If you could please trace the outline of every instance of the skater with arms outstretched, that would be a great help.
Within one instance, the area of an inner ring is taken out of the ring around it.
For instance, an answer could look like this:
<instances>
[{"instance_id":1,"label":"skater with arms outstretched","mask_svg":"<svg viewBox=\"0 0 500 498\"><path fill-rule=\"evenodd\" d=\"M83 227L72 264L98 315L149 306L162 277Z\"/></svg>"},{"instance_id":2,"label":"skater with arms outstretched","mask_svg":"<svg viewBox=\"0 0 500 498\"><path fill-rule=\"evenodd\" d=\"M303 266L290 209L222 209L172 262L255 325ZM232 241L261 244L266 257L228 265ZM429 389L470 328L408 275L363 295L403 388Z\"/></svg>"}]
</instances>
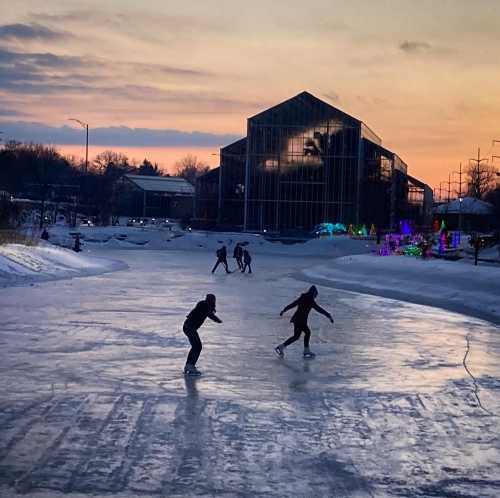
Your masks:
<instances>
[{"instance_id":1,"label":"skater with arms outstretched","mask_svg":"<svg viewBox=\"0 0 500 498\"><path fill-rule=\"evenodd\" d=\"M317 288L313 285L306 293L304 293L297 299L285 307L280 313L280 317L287 311L295 307L298 307L290 321L294 324L294 335L289 338L283 343L278 345L275 349L276 354L283 359L285 348L299 339L302 332L304 332L304 358L314 358L315 354L310 351L309 345L311 332L307 324L309 312L313 309L327 317L333 323L335 323L330 313L319 306L315 301L318 294Z\"/></svg>"},{"instance_id":2,"label":"skater with arms outstretched","mask_svg":"<svg viewBox=\"0 0 500 498\"><path fill-rule=\"evenodd\" d=\"M194 309L188 314L183 326L183 330L189 341L191 346L184 370L184 375L194 376L198 376L202 374L196 367L196 363L200 355L202 348L201 340L198 334L198 329L208 317L219 324L223 322L215 314L216 298L214 294L207 294L205 300L198 302Z\"/></svg>"}]
</instances>

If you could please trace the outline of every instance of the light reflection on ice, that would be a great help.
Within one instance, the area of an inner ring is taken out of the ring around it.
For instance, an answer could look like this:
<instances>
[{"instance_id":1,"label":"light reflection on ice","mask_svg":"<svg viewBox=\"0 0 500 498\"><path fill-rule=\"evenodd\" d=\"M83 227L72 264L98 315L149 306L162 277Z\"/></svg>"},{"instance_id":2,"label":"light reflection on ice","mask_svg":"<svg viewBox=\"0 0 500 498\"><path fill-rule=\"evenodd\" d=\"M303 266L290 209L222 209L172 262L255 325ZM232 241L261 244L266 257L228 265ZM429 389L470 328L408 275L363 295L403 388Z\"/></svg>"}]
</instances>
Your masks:
<instances>
[{"instance_id":1,"label":"light reflection on ice","mask_svg":"<svg viewBox=\"0 0 500 498\"><path fill-rule=\"evenodd\" d=\"M311 314L312 348L318 355L315 361L303 360L301 343L290 346L283 361L274 356L271 348L293 333L288 319L277 316L281 308L308 286L288 276L307 260L281 257L255 257L253 278L238 274L210 276L212 257L203 254L148 252L109 253L116 258L125 256L131 271L31 287L0 290L4 326L1 334L0 425L0 485L12 486L12 475L19 479L17 490L25 492L41 487L56 490L173 496L219 495L241 489L242 496L329 496L336 491L343 496L421 496L460 492L465 496L498 496L488 491L496 487L500 458L498 420L478 408L471 379L462 366L468 334L471 338L468 366L478 381L480 399L493 413L500 414L500 345L497 326L441 310L321 287L318 302L335 316L335 327L321 316ZM201 379L186 380L181 372L189 346L180 329L186 312L209 291L217 295L217 313L225 322L221 325L207 323L200 331L204 347L198 367L206 373ZM31 456L29 440L20 435L24 430L41 448Z\"/></svg>"}]
</instances>

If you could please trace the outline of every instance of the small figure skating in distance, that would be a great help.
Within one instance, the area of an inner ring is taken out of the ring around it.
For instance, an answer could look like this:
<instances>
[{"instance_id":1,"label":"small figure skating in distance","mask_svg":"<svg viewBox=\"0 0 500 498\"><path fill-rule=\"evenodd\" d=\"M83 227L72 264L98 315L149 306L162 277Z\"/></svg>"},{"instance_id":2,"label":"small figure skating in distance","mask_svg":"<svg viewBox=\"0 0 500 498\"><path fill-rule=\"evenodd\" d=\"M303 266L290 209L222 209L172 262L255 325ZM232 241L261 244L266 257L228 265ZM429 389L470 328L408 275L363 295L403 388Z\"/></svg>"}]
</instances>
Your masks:
<instances>
[{"instance_id":1,"label":"small figure skating in distance","mask_svg":"<svg viewBox=\"0 0 500 498\"><path fill-rule=\"evenodd\" d=\"M241 243L237 243L234 249L233 254L233 258L236 259L237 265L239 270L243 270L243 260L242 262L243 254L243 250L240 244Z\"/></svg>"},{"instance_id":2,"label":"small figure skating in distance","mask_svg":"<svg viewBox=\"0 0 500 498\"><path fill-rule=\"evenodd\" d=\"M318 305L315 300L318 294L317 288L313 285L306 293L304 293L297 299L285 307L280 313L280 317L287 311L295 307L298 307L290 321L294 326L294 335L289 338L284 342L275 348L275 352L279 357L283 358L285 348L299 339L302 332L304 332L304 350L303 354L304 358L314 358L315 354L309 348L311 332L308 326L308 318L311 308L327 317L333 325L334 321L331 314Z\"/></svg>"},{"instance_id":3,"label":"small figure skating in distance","mask_svg":"<svg viewBox=\"0 0 500 498\"><path fill-rule=\"evenodd\" d=\"M250 274L252 273L251 264L252 259L248 251L248 250L245 249L243 252L243 259L244 265L241 271L243 272L241 273L245 273L245 270L248 268Z\"/></svg>"},{"instance_id":4,"label":"small figure skating in distance","mask_svg":"<svg viewBox=\"0 0 500 498\"><path fill-rule=\"evenodd\" d=\"M81 246L80 235L77 233L75 237L75 239L73 249L76 252L80 252L81 250Z\"/></svg>"},{"instance_id":5,"label":"small figure skating in distance","mask_svg":"<svg viewBox=\"0 0 500 498\"><path fill-rule=\"evenodd\" d=\"M213 294L207 294L205 300L199 301L193 310L188 314L183 326L183 333L187 336L191 346L184 369L184 374L190 376L198 376L202 373L195 367L202 350L202 343L198 333L198 330L207 318L219 323L223 322L215 315L216 307L216 296Z\"/></svg>"},{"instance_id":6,"label":"small figure skating in distance","mask_svg":"<svg viewBox=\"0 0 500 498\"><path fill-rule=\"evenodd\" d=\"M216 251L217 261L212 270L212 273L214 273L218 266L218 265L222 263L222 264L225 268L226 273L231 273L229 270L227 260L227 251L226 246L223 246Z\"/></svg>"}]
</instances>

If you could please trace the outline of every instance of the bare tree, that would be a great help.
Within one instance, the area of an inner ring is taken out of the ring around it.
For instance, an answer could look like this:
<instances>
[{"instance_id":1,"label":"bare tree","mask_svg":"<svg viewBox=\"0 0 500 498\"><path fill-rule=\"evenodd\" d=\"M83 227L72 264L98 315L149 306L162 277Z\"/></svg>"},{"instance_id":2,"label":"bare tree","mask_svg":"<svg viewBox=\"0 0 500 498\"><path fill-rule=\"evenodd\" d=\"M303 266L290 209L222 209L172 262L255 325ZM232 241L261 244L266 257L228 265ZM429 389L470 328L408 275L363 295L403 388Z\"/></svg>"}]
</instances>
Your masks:
<instances>
[{"instance_id":1,"label":"bare tree","mask_svg":"<svg viewBox=\"0 0 500 498\"><path fill-rule=\"evenodd\" d=\"M126 155L109 150L106 150L95 156L94 163L95 168L102 174L110 176L120 176L131 171L134 166L130 166L128 158Z\"/></svg>"},{"instance_id":2,"label":"bare tree","mask_svg":"<svg viewBox=\"0 0 500 498\"><path fill-rule=\"evenodd\" d=\"M98 177L93 194L94 199L93 202L97 209L99 219L101 224L105 225L109 223L115 213L117 205L117 195L118 197L117 187L121 179L125 174L133 172L135 168L129 164L128 158L123 154L107 150L97 155L94 160L93 164Z\"/></svg>"},{"instance_id":3,"label":"bare tree","mask_svg":"<svg viewBox=\"0 0 500 498\"><path fill-rule=\"evenodd\" d=\"M467 169L468 189L468 194L472 197L479 199L483 198L485 194L494 188L496 176L496 172L494 167L488 164L482 164L476 160L474 164L470 164Z\"/></svg>"},{"instance_id":4,"label":"bare tree","mask_svg":"<svg viewBox=\"0 0 500 498\"><path fill-rule=\"evenodd\" d=\"M183 177L190 183L194 185L197 177L204 174L210 170L209 165L203 161L199 161L196 156L189 154L184 157L175 163L176 172L175 176Z\"/></svg>"}]
</instances>

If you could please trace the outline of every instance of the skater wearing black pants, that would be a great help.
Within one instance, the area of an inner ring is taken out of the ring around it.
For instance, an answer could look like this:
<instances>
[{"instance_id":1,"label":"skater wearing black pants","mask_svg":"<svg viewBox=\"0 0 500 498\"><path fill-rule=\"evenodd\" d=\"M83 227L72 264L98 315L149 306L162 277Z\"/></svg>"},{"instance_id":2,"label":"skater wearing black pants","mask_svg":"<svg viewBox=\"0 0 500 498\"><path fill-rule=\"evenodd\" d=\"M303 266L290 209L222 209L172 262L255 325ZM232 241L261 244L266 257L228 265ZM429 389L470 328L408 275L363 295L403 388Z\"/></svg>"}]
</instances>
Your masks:
<instances>
[{"instance_id":1,"label":"skater wearing black pants","mask_svg":"<svg viewBox=\"0 0 500 498\"><path fill-rule=\"evenodd\" d=\"M310 351L309 345L311 332L307 324L309 312L313 309L330 319L331 323L334 323L332 316L314 301L318 294L317 288L313 285L307 292L302 294L299 298L284 308L280 313L280 317L287 311L295 307L298 307L290 321L294 324L294 335L281 344L276 347L275 351L278 356L283 357L285 348L299 339L302 332L304 332L304 358L314 358L315 354Z\"/></svg>"},{"instance_id":2,"label":"skater wearing black pants","mask_svg":"<svg viewBox=\"0 0 500 498\"><path fill-rule=\"evenodd\" d=\"M212 270L213 274L218 266L218 265L222 263L225 268L226 273L231 273L228 268L227 257L227 251L226 246L222 246L221 248L216 251L217 259L217 261Z\"/></svg>"},{"instance_id":3,"label":"skater wearing black pants","mask_svg":"<svg viewBox=\"0 0 500 498\"><path fill-rule=\"evenodd\" d=\"M252 259L248 251L244 249L243 254L243 259L244 265L241 271L242 271L244 274L247 267L248 267L249 272L251 275L252 271L251 266L250 266Z\"/></svg>"},{"instance_id":4,"label":"skater wearing black pants","mask_svg":"<svg viewBox=\"0 0 500 498\"><path fill-rule=\"evenodd\" d=\"M212 294L207 294L206 299L197 303L196 307L188 314L183 326L183 330L189 341L191 346L183 373L190 376L198 376L202 374L196 367L196 363L200 355L202 348L201 340L198 334L198 329L208 317L219 324L223 322L215 314L216 297Z\"/></svg>"},{"instance_id":5,"label":"skater wearing black pants","mask_svg":"<svg viewBox=\"0 0 500 498\"><path fill-rule=\"evenodd\" d=\"M243 263L242 259L243 255L243 250L240 244L241 243L237 243L234 249L233 254L233 258L236 259L237 265L239 270L243 270Z\"/></svg>"}]
</instances>

